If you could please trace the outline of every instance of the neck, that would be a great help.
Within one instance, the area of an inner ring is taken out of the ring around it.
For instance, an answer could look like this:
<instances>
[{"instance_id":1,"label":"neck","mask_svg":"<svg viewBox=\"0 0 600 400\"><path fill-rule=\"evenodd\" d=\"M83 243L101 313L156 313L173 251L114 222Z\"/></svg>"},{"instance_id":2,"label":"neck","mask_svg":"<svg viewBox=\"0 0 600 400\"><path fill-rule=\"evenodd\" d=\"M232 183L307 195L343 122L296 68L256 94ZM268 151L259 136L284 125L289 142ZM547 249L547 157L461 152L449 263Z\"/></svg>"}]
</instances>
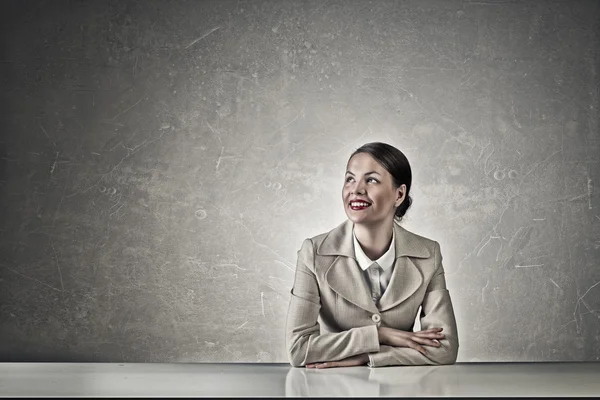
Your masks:
<instances>
[{"instance_id":1,"label":"neck","mask_svg":"<svg viewBox=\"0 0 600 400\"><path fill-rule=\"evenodd\" d=\"M354 223L354 233L365 254L372 260L375 260L382 256L390 247L392 238L393 220L386 220L371 225L366 225L358 223Z\"/></svg>"}]
</instances>

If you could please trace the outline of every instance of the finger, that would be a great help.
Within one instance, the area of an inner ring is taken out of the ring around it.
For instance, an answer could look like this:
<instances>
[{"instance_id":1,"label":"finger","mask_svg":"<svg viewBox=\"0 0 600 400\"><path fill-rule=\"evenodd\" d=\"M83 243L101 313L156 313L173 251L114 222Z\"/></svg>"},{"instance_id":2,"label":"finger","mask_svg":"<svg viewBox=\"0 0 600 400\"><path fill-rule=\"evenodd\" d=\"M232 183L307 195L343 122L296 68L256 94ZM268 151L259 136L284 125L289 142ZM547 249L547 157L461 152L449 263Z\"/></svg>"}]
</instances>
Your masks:
<instances>
[{"instance_id":1,"label":"finger","mask_svg":"<svg viewBox=\"0 0 600 400\"><path fill-rule=\"evenodd\" d=\"M308 368L315 368L316 366L316 364L306 364L305 367Z\"/></svg>"},{"instance_id":2,"label":"finger","mask_svg":"<svg viewBox=\"0 0 600 400\"><path fill-rule=\"evenodd\" d=\"M446 338L442 336L413 336L413 338L416 338L430 340L442 340Z\"/></svg>"},{"instance_id":3,"label":"finger","mask_svg":"<svg viewBox=\"0 0 600 400\"><path fill-rule=\"evenodd\" d=\"M419 337L414 337L413 340L418 343L425 345L433 346L435 347L439 347L440 345L439 341L435 340L436 339L431 339Z\"/></svg>"},{"instance_id":4,"label":"finger","mask_svg":"<svg viewBox=\"0 0 600 400\"><path fill-rule=\"evenodd\" d=\"M435 347L439 347L441 346L440 342L435 339L431 339L416 337L414 337L413 340L418 343Z\"/></svg>"},{"instance_id":5,"label":"finger","mask_svg":"<svg viewBox=\"0 0 600 400\"><path fill-rule=\"evenodd\" d=\"M443 333L442 332L442 328L436 328L432 329L425 330L413 332L411 333L418 334L445 334Z\"/></svg>"},{"instance_id":6,"label":"finger","mask_svg":"<svg viewBox=\"0 0 600 400\"><path fill-rule=\"evenodd\" d=\"M409 341L409 347L414 349L420 352L425 355L427 355L427 353L425 349L421 346L415 342L411 341Z\"/></svg>"},{"instance_id":7,"label":"finger","mask_svg":"<svg viewBox=\"0 0 600 400\"><path fill-rule=\"evenodd\" d=\"M323 369L337 366L332 362L327 362L325 363L321 363L316 366L317 369Z\"/></svg>"},{"instance_id":8,"label":"finger","mask_svg":"<svg viewBox=\"0 0 600 400\"><path fill-rule=\"evenodd\" d=\"M416 348L419 351L424 355L427 356L428 354L428 353L425 349L425 348L419 345L417 345Z\"/></svg>"},{"instance_id":9,"label":"finger","mask_svg":"<svg viewBox=\"0 0 600 400\"><path fill-rule=\"evenodd\" d=\"M441 339L445 338L445 334L440 333L436 333L430 332L432 333L428 333L416 332L418 333L414 333L414 336L426 338L435 339Z\"/></svg>"}]
</instances>

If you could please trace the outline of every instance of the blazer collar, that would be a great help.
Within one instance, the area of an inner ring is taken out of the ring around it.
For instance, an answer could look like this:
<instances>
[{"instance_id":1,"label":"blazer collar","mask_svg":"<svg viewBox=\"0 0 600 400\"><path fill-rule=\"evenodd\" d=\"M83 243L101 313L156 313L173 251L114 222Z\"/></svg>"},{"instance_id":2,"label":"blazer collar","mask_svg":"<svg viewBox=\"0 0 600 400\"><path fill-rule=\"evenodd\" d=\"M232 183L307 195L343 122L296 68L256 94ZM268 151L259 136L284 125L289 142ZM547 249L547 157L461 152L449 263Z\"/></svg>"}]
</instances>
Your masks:
<instances>
[{"instance_id":1,"label":"blazer collar","mask_svg":"<svg viewBox=\"0 0 600 400\"><path fill-rule=\"evenodd\" d=\"M316 254L321 255L331 255L338 256L325 273L325 280L332 290L348 301L368 311L375 313L381 312L400 304L418 290L423 281L423 277L417 266L411 261L410 257L419 258L430 258L430 252L417 235L413 234L394 222L393 226L395 238L395 254L394 269L388 286L380 300L378 308L371 298L370 290L355 257L353 238L353 232L354 222L348 219L329 232L317 247Z\"/></svg>"},{"instance_id":2,"label":"blazer collar","mask_svg":"<svg viewBox=\"0 0 600 400\"><path fill-rule=\"evenodd\" d=\"M361 247L356 237L355 231L353 234L353 242L355 254L355 258L358 264L364 272L366 270L374 263L372 262L377 262L380 267L385 271L391 270L393 266L395 259L395 233L393 229L392 240L389 247L386 251L382 256L375 260L371 260L364 252Z\"/></svg>"},{"instance_id":3,"label":"blazer collar","mask_svg":"<svg viewBox=\"0 0 600 400\"><path fill-rule=\"evenodd\" d=\"M353 234L354 222L348 219L329 232L317 248L317 254L322 255L341 255L355 259L353 239ZM426 258L430 256L430 252L427 248L417 236L399 225L393 221L393 226L395 238L395 259L404 256Z\"/></svg>"}]
</instances>

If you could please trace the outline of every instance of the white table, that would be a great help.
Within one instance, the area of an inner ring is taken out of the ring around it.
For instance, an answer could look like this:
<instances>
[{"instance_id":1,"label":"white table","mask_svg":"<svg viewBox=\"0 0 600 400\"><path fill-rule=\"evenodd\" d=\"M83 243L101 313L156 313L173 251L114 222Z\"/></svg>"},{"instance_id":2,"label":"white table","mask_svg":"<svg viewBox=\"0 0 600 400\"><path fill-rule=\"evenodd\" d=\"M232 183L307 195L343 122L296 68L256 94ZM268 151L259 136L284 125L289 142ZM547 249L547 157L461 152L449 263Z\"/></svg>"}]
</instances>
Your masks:
<instances>
[{"instance_id":1,"label":"white table","mask_svg":"<svg viewBox=\"0 0 600 400\"><path fill-rule=\"evenodd\" d=\"M143 397L164 396L242 396L246 397L265 396L516 396L600 396L600 363L468 363L449 366L387 367L376 368L358 367L317 370L291 367L287 364L174 364L122 363L10 363L0 363L0 396L139 396Z\"/></svg>"}]
</instances>

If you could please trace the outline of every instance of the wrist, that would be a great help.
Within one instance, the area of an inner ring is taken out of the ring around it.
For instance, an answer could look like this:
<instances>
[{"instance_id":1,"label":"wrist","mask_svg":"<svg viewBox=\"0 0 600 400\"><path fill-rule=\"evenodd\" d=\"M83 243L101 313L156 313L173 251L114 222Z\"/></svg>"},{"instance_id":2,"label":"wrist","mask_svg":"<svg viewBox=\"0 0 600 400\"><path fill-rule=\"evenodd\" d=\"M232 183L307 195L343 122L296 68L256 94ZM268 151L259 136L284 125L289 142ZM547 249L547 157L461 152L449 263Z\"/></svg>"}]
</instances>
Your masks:
<instances>
[{"instance_id":1,"label":"wrist","mask_svg":"<svg viewBox=\"0 0 600 400\"><path fill-rule=\"evenodd\" d=\"M377 328L378 335L378 339L379 343L385 345L386 343L385 331L384 328L380 327Z\"/></svg>"},{"instance_id":2,"label":"wrist","mask_svg":"<svg viewBox=\"0 0 600 400\"><path fill-rule=\"evenodd\" d=\"M370 359L369 354L367 353L363 353L361 357L361 361L363 365L369 363Z\"/></svg>"}]
</instances>

